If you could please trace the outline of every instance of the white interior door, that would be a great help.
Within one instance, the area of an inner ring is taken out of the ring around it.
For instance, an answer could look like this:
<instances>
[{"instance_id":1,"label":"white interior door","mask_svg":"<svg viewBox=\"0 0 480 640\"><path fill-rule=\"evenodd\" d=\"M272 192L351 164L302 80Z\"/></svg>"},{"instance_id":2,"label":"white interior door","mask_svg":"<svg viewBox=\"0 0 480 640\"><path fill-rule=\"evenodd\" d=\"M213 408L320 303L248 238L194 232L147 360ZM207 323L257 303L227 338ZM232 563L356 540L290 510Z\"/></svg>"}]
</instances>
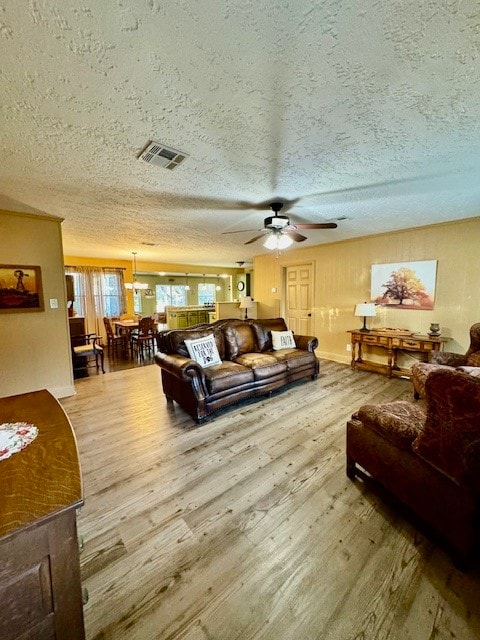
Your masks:
<instances>
[{"instance_id":1,"label":"white interior door","mask_svg":"<svg viewBox=\"0 0 480 640\"><path fill-rule=\"evenodd\" d=\"M285 317L288 328L301 335L311 335L312 325L311 311L313 304L313 267L311 263L308 264L290 266L286 267L286 308Z\"/></svg>"}]
</instances>

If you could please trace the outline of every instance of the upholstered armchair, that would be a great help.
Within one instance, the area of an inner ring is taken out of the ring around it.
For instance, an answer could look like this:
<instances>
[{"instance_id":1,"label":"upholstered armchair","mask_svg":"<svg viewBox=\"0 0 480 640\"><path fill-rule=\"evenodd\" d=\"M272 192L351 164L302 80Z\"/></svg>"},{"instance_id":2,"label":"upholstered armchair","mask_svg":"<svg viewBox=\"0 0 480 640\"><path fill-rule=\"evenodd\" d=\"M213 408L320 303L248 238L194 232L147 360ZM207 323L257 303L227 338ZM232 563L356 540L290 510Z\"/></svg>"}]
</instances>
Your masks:
<instances>
[{"instance_id":1,"label":"upholstered armchair","mask_svg":"<svg viewBox=\"0 0 480 640\"><path fill-rule=\"evenodd\" d=\"M411 369L413 387L414 385L414 399L425 398L425 385L427 377L432 371L444 368L451 369L458 369L475 376L480 376L480 323L475 323L470 330L470 345L467 351L464 355L458 353L435 351L430 353L428 363L416 363Z\"/></svg>"},{"instance_id":2,"label":"upholstered armchair","mask_svg":"<svg viewBox=\"0 0 480 640\"><path fill-rule=\"evenodd\" d=\"M436 533L453 551L457 560L467 562L479 556L480 528L480 379L449 367L433 371L427 378L425 403L398 401L376 405L363 405L348 422L346 444L347 474L352 480L364 470L392 493Z\"/></svg>"}]
</instances>

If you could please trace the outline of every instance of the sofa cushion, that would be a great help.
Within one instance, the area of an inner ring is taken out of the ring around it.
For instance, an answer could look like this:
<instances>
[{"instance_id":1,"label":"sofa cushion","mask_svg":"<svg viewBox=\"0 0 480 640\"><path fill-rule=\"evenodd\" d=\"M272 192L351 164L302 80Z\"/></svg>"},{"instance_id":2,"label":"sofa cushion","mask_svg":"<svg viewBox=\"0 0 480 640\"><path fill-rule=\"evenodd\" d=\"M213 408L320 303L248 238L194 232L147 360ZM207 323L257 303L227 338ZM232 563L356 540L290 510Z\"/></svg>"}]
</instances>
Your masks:
<instances>
[{"instance_id":1,"label":"sofa cushion","mask_svg":"<svg viewBox=\"0 0 480 640\"><path fill-rule=\"evenodd\" d=\"M249 354L244 354L235 359L235 362L244 366L252 369L255 380L264 380L268 378L283 374L287 372L287 366L285 362L279 362L272 354L266 353L247 353Z\"/></svg>"},{"instance_id":2,"label":"sofa cushion","mask_svg":"<svg viewBox=\"0 0 480 640\"><path fill-rule=\"evenodd\" d=\"M365 405L360 408L356 415L364 425L382 435L393 444L403 449L410 449L412 443L422 431L426 418L426 413L424 408L417 404L405 401L394 401L396 402L387 403L380 405Z\"/></svg>"},{"instance_id":3,"label":"sofa cushion","mask_svg":"<svg viewBox=\"0 0 480 640\"><path fill-rule=\"evenodd\" d=\"M204 373L207 388L210 394L215 394L227 390L229 390L246 385L254 383L254 376L252 371L249 367L244 367L239 364L226 360L220 364L206 369Z\"/></svg>"},{"instance_id":4,"label":"sofa cushion","mask_svg":"<svg viewBox=\"0 0 480 640\"><path fill-rule=\"evenodd\" d=\"M276 318L272 319L256 320L251 324L255 335L257 344L260 351L268 351L272 350L272 342L271 331L286 331L287 327L283 318Z\"/></svg>"},{"instance_id":5,"label":"sofa cushion","mask_svg":"<svg viewBox=\"0 0 480 640\"><path fill-rule=\"evenodd\" d=\"M191 357L185 344L185 339L194 340L206 337L213 334L219 355L222 360L225 358L224 337L220 329L214 329L213 332L211 327L198 329L172 330L165 337L169 344L170 352L187 357Z\"/></svg>"},{"instance_id":6,"label":"sofa cushion","mask_svg":"<svg viewBox=\"0 0 480 640\"><path fill-rule=\"evenodd\" d=\"M229 360L234 360L239 356L246 353L257 352L259 351L252 326L248 323L243 321L232 321L222 327L225 340L225 358Z\"/></svg>"},{"instance_id":7,"label":"sofa cushion","mask_svg":"<svg viewBox=\"0 0 480 640\"><path fill-rule=\"evenodd\" d=\"M300 349L293 348L291 349L283 349L271 352L271 355L278 361L285 361L287 365L288 370L292 371L298 369L310 366L316 361L316 357L314 353Z\"/></svg>"}]
</instances>

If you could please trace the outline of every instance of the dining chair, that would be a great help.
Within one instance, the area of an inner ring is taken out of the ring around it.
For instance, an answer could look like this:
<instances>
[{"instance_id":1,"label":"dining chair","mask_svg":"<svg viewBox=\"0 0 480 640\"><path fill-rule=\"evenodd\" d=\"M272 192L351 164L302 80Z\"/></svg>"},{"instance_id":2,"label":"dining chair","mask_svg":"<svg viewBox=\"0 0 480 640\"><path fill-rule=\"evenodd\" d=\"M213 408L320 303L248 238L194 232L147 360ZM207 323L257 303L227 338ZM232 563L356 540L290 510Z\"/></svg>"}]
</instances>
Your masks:
<instances>
[{"instance_id":1,"label":"dining chair","mask_svg":"<svg viewBox=\"0 0 480 640\"><path fill-rule=\"evenodd\" d=\"M114 357L118 354L119 350L123 355L126 355L127 349L127 338L126 334L120 334L116 335L113 330L111 322L108 317L103 317L107 340L107 345L108 353Z\"/></svg>"},{"instance_id":2,"label":"dining chair","mask_svg":"<svg viewBox=\"0 0 480 640\"><path fill-rule=\"evenodd\" d=\"M71 336L73 367L74 371L87 368L90 366L96 366L97 372L100 366L102 373L105 373L104 364L104 352L103 348L99 343L100 337L93 333ZM94 363L90 360L94 358Z\"/></svg>"},{"instance_id":3,"label":"dining chair","mask_svg":"<svg viewBox=\"0 0 480 640\"><path fill-rule=\"evenodd\" d=\"M138 330L131 333L131 347L133 352L143 358L146 350L153 353L155 346L156 327L154 321L151 317L145 317L140 319L139 323Z\"/></svg>"}]
</instances>

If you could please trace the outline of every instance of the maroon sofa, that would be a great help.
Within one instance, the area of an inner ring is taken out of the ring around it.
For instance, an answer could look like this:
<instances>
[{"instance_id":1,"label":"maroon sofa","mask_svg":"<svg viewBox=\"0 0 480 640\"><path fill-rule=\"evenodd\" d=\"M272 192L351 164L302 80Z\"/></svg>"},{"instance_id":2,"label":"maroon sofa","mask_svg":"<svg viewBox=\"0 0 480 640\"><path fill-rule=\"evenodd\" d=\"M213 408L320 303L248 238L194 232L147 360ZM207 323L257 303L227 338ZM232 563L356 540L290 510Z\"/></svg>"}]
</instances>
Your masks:
<instances>
[{"instance_id":1,"label":"maroon sofa","mask_svg":"<svg viewBox=\"0 0 480 640\"><path fill-rule=\"evenodd\" d=\"M262 396L302 378L316 378L319 370L319 364L314 351L318 344L317 337L294 335L295 347L273 350L271 331L287 331L284 318L258 320L249 319L245 320L228 319L209 324L198 325L189 329L169 330L161 332L157 340L159 350L155 356L156 363L161 369L163 390L168 400L174 400L199 423L218 410L248 398ZM206 368L190 358L184 340L202 338L213 334L221 360L220 364Z\"/></svg>"},{"instance_id":2,"label":"maroon sofa","mask_svg":"<svg viewBox=\"0 0 480 640\"><path fill-rule=\"evenodd\" d=\"M419 403L400 401L376 405L363 405L347 423L346 441L347 475L353 480L358 475L360 467L392 493L432 529L453 552L457 561L467 563L477 557L480 540L480 379L456 370L439 369L431 372L425 383L426 407Z\"/></svg>"}]
</instances>

